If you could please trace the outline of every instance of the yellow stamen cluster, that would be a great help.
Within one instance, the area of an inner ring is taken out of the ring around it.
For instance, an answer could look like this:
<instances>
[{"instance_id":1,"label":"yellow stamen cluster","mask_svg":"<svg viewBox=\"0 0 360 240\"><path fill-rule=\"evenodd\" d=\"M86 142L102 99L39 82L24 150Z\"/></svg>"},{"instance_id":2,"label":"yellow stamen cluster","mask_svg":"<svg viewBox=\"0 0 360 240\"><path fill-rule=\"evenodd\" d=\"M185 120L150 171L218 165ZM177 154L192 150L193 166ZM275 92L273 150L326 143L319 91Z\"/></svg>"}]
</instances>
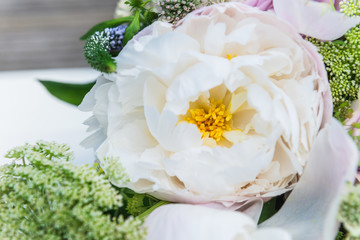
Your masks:
<instances>
[{"instance_id":1,"label":"yellow stamen cluster","mask_svg":"<svg viewBox=\"0 0 360 240\"><path fill-rule=\"evenodd\" d=\"M237 57L237 55L235 55L227 54L226 57L229 61L233 58Z\"/></svg>"},{"instance_id":2,"label":"yellow stamen cluster","mask_svg":"<svg viewBox=\"0 0 360 240\"><path fill-rule=\"evenodd\" d=\"M188 111L191 115L191 117L185 117L184 120L188 122L196 125L202 134L202 138L207 137L213 138L217 142L221 140L223 135L223 131L231 131L230 122L233 116L229 113L230 105L226 110L226 106L222 102L222 100L216 101L214 99L210 99L209 109L205 110L204 108L190 109Z\"/></svg>"}]
</instances>

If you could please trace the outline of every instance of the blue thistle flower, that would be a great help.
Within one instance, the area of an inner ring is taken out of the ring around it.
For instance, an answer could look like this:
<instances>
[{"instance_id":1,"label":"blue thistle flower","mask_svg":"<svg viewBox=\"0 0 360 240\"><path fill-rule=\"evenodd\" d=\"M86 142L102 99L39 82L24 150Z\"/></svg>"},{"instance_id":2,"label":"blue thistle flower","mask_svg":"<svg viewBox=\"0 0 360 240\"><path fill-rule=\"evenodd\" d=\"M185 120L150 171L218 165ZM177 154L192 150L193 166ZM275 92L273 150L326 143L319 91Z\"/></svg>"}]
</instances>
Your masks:
<instances>
[{"instance_id":1,"label":"blue thistle flower","mask_svg":"<svg viewBox=\"0 0 360 240\"><path fill-rule=\"evenodd\" d=\"M122 41L124 37L125 31L128 25L127 24L123 24L113 28L106 28L104 31L105 35L108 37L109 44L108 49L110 52L111 53L115 53L115 54L121 51L123 47L123 45Z\"/></svg>"}]
</instances>

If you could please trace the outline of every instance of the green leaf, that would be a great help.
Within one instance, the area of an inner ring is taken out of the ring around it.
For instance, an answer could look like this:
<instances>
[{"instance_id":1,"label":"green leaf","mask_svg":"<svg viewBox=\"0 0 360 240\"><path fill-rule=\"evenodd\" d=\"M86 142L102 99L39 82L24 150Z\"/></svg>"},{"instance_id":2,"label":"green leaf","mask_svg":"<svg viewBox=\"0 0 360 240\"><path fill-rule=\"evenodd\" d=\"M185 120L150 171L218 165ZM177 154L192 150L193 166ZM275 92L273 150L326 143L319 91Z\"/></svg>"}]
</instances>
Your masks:
<instances>
[{"instance_id":1,"label":"green leaf","mask_svg":"<svg viewBox=\"0 0 360 240\"><path fill-rule=\"evenodd\" d=\"M275 214L277 210L276 205L276 199L278 198L274 198L264 204L259 220L259 223L257 224L260 224L266 220L268 219Z\"/></svg>"},{"instance_id":2,"label":"green leaf","mask_svg":"<svg viewBox=\"0 0 360 240\"><path fill-rule=\"evenodd\" d=\"M78 106L82 101L84 97L90 90L94 85L96 81L84 84L75 84L56 82L53 81L39 80L42 85L54 96L59 99L68 103Z\"/></svg>"},{"instance_id":3,"label":"green leaf","mask_svg":"<svg viewBox=\"0 0 360 240\"><path fill-rule=\"evenodd\" d=\"M134 17L132 16L125 16L127 17L123 17L110 20L102 22L92 27L87 33L82 36L81 36L80 40L85 40L90 36L94 34L95 32L104 30L106 28L110 28L115 27L119 25L124 23L128 23L132 22Z\"/></svg>"},{"instance_id":4,"label":"green leaf","mask_svg":"<svg viewBox=\"0 0 360 240\"><path fill-rule=\"evenodd\" d=\"M159 207L163 206L164 205L170 204L170 202L164 201L162 200L158 202L152 206L137 217L140 218L138 219L145 220L147 216L151 214L153 211Z\"/></svg>"},{"instance_id":5,"label":"green leaf","mask_svg":"<svg viewBox=\"0 0 360 240\"><path fill-rule=\"evenodd\" d=\"M344 43L344 41L342 40L336 40L332 42L333 44L338 45L343 45Z\"/></svg>"},{"instance_id":6,"label":"green leaf","mask_svg":"<svg viewBox=\"0 0 360 240\"><path fill-rule=\"evenodd\" d=\"M144 26L141 27L145 27L151 24L156 20L157 20L159 16L158 15L157 13L150 11L146 11L144 15L144 19L143 22Z\"/></svg>"},{"instance_id":7,"label":"green leaf","mask_svg":"<svg viewBox=\"0 0 360 240\"><path fill-rule=\"evenodd\" d=\"M126 4L132 7L133 8L137 8L135 9L140 8L143 6L143 1L141 0L128 0L130 1L126 1L125 4Z\"/></svg>"},{"instance_id":8,"label":"green leaf","mask_svg":"<svg viewBox=\"0 0 360 240\"><path fill-rule=\"evenodd\" d=\"M126 28L123 41L123 45L125 46L129 40L130 40L139 32L140 28L140 21L139 16L140 18L140 12L136 10L134 18L128 27Z\"/></svg>"}]
</instances>

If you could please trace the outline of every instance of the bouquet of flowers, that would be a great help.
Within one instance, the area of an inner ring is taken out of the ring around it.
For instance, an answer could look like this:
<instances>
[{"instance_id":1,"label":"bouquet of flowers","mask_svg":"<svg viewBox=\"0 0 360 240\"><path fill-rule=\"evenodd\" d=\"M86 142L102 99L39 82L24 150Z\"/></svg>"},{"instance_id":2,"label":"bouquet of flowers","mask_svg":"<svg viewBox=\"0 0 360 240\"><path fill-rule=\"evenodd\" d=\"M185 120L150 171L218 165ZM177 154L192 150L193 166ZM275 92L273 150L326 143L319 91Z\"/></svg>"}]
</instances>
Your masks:
<instances>
[{"instance_id":1,"label":"bouquet of flowers","mask_svg":"<svg viewBox=\"0 0 360 240\"><path fill-rule=\"evenodd\" d=\"M69 157L67 146L42 142L9 151L8 157L15 159L13 164L3 167L0 183L2 194L0 205L1 236L29 239L44 234L54 239L281 239L360 239L360 186L355 185L359 160L360 120L359 90L360 86L360 3L355 0L238 0L230 1L146 0L128 0L119 2L114 19L96 25L80 39L85 40L84 56L92 67L102 73L94 83L76 87L74 99L83 99L85 89L92 87L80 104L79 110L92 112L92 116L84 122L92 133L82 144L86 147L93 148L98 160L93 168L72 166L68 161Z\"/></svg>"}]
</instances>

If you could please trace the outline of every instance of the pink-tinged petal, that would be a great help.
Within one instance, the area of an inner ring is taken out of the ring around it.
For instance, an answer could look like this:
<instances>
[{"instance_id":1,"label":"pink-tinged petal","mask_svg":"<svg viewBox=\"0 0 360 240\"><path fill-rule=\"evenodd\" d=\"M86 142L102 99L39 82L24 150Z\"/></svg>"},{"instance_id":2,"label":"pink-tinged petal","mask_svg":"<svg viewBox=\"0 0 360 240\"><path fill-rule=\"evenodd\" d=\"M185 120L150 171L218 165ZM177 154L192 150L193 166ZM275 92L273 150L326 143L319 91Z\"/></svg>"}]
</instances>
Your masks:
<instances>
[{"instance_id":1,"label":"pink-tinged petal","mask_svg":"<svg viewBox=\"0 0 360 240\"><path fill-rule=\"evenodd\" d=\"M252 7L256 7L260 10L265 11L272 9L273 9L273 0L247 0L243 3Z\"/></svg>"},{"instance_id":2,"label":"pink-tinged petal","mask_svg":"<svg viewBox=\"0 0 360 240\"><path fill-rule=\"evenodd\" d=\"M320 132L310 153L309 160L303 175L284 205L277 214L259 226L261 227L280 226L289 231L294 239L335 239L339 225L336 219L337 214L342 195L346 190L346 181L352 182L355 178L359 154L357 148L340 123L333 119L330 123L325 126Z\"/></svg>"},{"instance_id":3,"label":"pink-tinged petal","mask_svg":"<svg viewBox=\"0 0 360 240\"><path fill-rule=\"evenodd\" d=\"M256 223L249 217L243 213L226 210L220 210L198 205L176 204L170 204L158 208L146 218L145 226L147 229L147 239L152 240L221 240L249 239L264 240L286 240L291 239L290 235L284 230L277 228L271 228L257 229Z\"/></svg>"},{"instance_id":4,"label":"pink-tinged petal","mask_svg":"<svg viewBox=\"0 0 360 240\"><path fill-rule=\"evenodd\" d=\"M339 11L340 7L339 8L339 3L343 0L332 0L333 3L335 7L335 9ZM313 1L320 2L330 4L331 4L330 1L331 0L315 0Z\"/></svg>"},{"instance_id":5,"label":"pink-tinged petal","mask_svg":"<svg viewBox=\"0 0 360 240\"><path fill-rule=\"evenodd\" d=\"M334 40L343 36L346 31L360 23L360 17L349 17L332 9L330 5L326 3L312 1L310 0L273 0L274 9L277 16L292 24L297 30L300 33L323 40Z\"/></svg>"}]
</instances>

